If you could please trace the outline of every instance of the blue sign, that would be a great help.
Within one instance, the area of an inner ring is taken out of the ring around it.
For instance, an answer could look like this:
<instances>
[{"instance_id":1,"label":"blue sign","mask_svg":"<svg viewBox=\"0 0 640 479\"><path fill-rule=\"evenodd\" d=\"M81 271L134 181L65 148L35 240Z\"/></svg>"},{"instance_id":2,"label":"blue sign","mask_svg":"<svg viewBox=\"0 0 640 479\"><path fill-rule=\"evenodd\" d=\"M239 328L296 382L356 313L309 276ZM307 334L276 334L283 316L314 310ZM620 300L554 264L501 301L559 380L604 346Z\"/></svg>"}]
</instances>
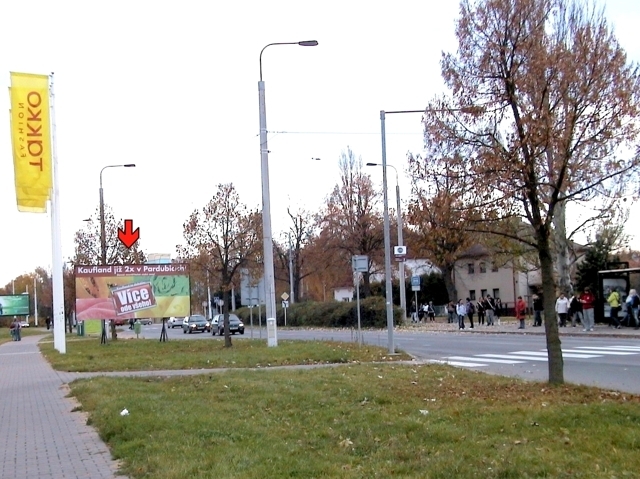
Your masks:
<instances>
[{"instance_id":1,"label":"blue sign","mask_svg":"<svg viewBox=\"0 0 640 479\"><path fill-rule=\"evenodd\" d=\"M411 285L414 286L420 286L421 282L421 277L419 276L412 276L411 279Z\"/></svg>"}]
</instances>

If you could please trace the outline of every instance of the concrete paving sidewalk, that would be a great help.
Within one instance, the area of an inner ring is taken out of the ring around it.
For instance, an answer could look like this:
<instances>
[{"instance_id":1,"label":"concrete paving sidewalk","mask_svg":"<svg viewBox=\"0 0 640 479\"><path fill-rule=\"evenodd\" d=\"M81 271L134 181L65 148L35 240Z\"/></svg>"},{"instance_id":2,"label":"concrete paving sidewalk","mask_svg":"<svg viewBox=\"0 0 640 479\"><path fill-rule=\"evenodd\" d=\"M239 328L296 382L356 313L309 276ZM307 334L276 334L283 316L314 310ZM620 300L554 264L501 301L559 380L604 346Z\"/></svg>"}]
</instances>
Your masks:
<instances>
[{"instance_id":1,"label":"concrete paving sidewalk","mask_svg":"<svg viewBox=\"0 0 640 479\"><path fill-rule=\"evenodd\" d=\"M72 412L77 403L66 397L68 391L66 384L79 376L74 374L54 371L41 354L37 345L42 336L26 336L19 342L10 342L0 345L0 478L15 479L127 479L117 474L118 465L112 458L109 450L93 428L86 425L86 417L81 412Z\"/></svg>"}]
</instances>

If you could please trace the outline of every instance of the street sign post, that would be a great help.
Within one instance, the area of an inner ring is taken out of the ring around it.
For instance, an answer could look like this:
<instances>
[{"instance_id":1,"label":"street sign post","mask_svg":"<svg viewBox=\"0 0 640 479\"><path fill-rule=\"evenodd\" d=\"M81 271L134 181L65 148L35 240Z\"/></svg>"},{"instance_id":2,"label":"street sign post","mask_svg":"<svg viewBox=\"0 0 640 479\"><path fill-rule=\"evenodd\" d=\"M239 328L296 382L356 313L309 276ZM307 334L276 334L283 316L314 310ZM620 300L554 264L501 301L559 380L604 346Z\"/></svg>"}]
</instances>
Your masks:
<instances>
[{"instance_id":1,"label":"street sign post","mask_svg":"<svg viewBox=\"0 0 640 479\"><path fill-rule=\"evenodd\" d=\"M286 326L287 322L287 311L289 304L289 296L290 295L285 292L281 295L282 301L282 307L284 311L284 326Z\"/></svg>"},{"instance_id":2,"label":"street sign post","mask_svg":"<svg viewBox=\"0 0 640 479\"><path fill-rule=\"evenodd\" d=\"M358 339L358 343L361 345L363 344L361 331L361 322L360 299L359 291L360 277L360 273L369 272L369 259L367 255L353 255L352 258L352 266L354 278L354 282L356 286L357 312Z\"/></svg>"},{"instance_id":3,"label":"street sign post","mask_svg":"<svg viewBox=\"0 0 640 479\"><path fill-rule=\"evenodd\" d=\"M412 291L414 291L415 312L411 312L416 315L415 316L412 320L417 321L418 319L418 307L419 309L417 293L421 288L421 277L419 276L413 276L412 275L411 280Z\"/></svg>"}]
</instances>

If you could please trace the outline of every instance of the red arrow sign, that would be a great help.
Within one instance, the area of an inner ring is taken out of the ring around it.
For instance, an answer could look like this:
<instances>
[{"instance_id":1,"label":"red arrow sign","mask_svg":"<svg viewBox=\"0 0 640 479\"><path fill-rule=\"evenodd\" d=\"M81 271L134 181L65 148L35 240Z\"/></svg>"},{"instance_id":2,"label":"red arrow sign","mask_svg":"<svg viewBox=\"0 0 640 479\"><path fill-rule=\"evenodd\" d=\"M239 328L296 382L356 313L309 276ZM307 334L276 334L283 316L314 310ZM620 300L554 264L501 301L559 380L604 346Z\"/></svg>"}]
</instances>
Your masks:
<instances>
[{"instance_id":1,"label":"red arrow sign","mask_svg":"<svg viewBox=\"0 0 640 479\"><path fill-rule=\"evenodd\" d=\"M118 228L118 237L125 247L130 248L138 241L139 237L139 228L133 229L132 220L124 220L124 230Z\"/></svg>"}]
</instances>

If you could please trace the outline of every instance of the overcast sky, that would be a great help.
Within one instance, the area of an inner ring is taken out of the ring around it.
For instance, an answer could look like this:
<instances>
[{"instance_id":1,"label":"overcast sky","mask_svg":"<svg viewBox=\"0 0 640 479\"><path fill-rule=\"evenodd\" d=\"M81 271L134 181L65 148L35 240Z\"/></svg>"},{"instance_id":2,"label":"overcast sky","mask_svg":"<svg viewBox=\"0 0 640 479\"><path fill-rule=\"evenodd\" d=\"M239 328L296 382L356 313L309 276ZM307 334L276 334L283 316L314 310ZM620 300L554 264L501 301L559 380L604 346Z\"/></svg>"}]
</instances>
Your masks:
<instances>
[{"instance_id":1,"label":"overcast sky","mask_svg":"<svg viewBox=\"0 0 640 479\"><path fill-rule=\"evenodd\" d=\"M424 109L429 99L443 90L439 66L440 52L455 50L454 21L458 13L457 1L400 0L396 2L333 1L309 2L275 0L267 2L141 1L33 1L0 1L0 71L5 93L11 71L46 74L54 72L63 254L65 260L73 255L73 235L98 208L99 172L105 165L135 163L137 168L110 168L103 173L105 202L113 207L116 217L130 219L140 228L142 248L149 253L175 253L175 245L182 242L182 224L193 210L207 203L219 182L233 182L248 206L261 207L258 107L259 52L268 43L316 39L318 47L272 46L263 53L263 77L265 81L274 237L287 228L286 207L317 210L337 180L339 154L349 146L366 161L381 162L379 110ZM3 226L0 236L0 286L22 273L51 264L50 216L17 212L8 114L0 115L0 222ZM401 189L408 198L409 184L403 173L407 151L419 152L422 144L420 114L387 116L387 159L401 171ZM606 12L631 60L640 60L637 30L640 20L640 1L609 0ZM632 245L640 250L640 223L633 221L628 232L635 236ZM0 108L9 111L9 94L0 95ZM381 168L371 168L374 181L381 181ZM390 187L396 181L390 169ZM391 189L389 202L396 203Z\"/></svg>"}]
</instances>

